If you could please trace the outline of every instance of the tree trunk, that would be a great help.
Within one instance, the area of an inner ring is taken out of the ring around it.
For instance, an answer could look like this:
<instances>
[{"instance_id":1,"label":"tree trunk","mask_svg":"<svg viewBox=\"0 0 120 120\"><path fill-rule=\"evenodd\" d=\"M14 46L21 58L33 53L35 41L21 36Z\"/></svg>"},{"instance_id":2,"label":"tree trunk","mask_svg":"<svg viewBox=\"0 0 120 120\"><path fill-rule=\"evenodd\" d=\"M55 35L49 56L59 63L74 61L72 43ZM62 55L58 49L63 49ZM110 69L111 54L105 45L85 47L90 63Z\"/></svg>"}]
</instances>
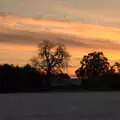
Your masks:
<instances>
[{"instance_id":1,"label":"tree trunk","mask_svg":"<svg viewBox=\"0 0 120 120\"><path fill-rule=\"evenodd\" d=\"M47 77L46 84L49 89L51 85L51 67L49 66L47 70Z\"/></svg>"}]
</instances>

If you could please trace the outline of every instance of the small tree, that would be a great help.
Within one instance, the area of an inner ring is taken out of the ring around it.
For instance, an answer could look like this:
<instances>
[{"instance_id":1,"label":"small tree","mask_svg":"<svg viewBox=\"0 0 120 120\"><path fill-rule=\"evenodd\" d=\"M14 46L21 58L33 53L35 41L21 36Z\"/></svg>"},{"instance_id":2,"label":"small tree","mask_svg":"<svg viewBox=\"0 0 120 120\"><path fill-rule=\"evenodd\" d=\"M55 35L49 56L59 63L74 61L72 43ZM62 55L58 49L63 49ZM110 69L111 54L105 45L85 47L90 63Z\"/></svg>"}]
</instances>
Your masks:
<instances>
[{"instance_id":1,"label":"small tree","mask_svg":"<svg viewBox=\"0 0 120 120\"><path fill-rule=\"evenodd\" d=\"M90 53L86 56L84 56L80 63L81 64L80 68L75 71L77 77L85 78L89 78L95 76L99 76L109 71L109 64L108 59L104 56L103 52L94 52Z\"/></svg>"},{"instance_id":2,"label":"small tree","mask_svg":"<svg viewBox=\"0 0 120 120\"><path fill-rule=\"evenodd\" d=\"M46 41L48 40L40 42L40 44L38 46L38 56L31 59L32 66L36 68L38 70L45 73L49 76L54 73L62 72L62 68L66 67L68 61L70 56L69 55L64 45L58 44L52 41Z\"/></svg>"}]
</instances>

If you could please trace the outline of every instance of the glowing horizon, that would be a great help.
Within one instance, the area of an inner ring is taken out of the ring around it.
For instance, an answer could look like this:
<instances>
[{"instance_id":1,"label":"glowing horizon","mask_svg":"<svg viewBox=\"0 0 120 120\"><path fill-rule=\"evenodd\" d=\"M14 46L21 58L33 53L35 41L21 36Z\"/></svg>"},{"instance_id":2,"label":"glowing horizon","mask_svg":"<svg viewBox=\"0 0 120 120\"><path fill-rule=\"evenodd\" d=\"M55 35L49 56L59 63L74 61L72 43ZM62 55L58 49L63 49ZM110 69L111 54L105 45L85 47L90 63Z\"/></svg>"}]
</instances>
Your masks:
<instances>
[{"instance_id":1,"label":"glowing horizon","mask_svg":"<svg viewBox=\"0 0 120 120\"><path fill-rule=\"evenodd\" d=\"M91 2L87 0L86 1L78 0L73 1L71 0L66 0L62 1L58 0L51 0L51 2L48 6L48 0L40 1L42 0L36 0L36 2L33 0L27 0L23 1L17 0L11 0L11 2L7 0L3 0L5 1L0 1L0 56L0 63L6 63L18 65L23 65L29 62L29 59L37 54L37 44L42 40L54 40L66 46L68 51L71 55L71 60L69 63L71 67L68 71L68 73L73 74L74 69L79 68L79 64L82 57L90 52L97 51L103 51L108 58L111 63L115 62L120 60L119 54L120 48L120 17L119 13L120 9L118 5L120 3L119 0L108 0L101 2L93 0ZM26 5L29 1L29 4L26 8ZM109 6L107 5L109 1ZM112 4L115 3L117 4Z\"/></svg>"}]
</instances>

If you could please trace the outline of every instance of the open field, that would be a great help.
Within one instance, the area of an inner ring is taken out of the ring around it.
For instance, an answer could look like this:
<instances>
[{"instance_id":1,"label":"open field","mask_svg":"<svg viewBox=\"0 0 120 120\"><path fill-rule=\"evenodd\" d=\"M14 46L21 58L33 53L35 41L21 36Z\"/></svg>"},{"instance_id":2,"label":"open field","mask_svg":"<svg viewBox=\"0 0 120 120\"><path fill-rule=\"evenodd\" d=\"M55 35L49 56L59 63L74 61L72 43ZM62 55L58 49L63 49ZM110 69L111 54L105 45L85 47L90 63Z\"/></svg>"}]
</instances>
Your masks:
<instances>
[{"instance_id":1,"label":"open field","mask_svg":"<svg viewBox=\"0 0 120 120\"><path fill-rule=\"evenodd\" d=\"M0 97L0 120L120 120L120 92L71 92L55 92L53 93L42 93L14 94L1 94Z\"/></svg>"}]
</instances>

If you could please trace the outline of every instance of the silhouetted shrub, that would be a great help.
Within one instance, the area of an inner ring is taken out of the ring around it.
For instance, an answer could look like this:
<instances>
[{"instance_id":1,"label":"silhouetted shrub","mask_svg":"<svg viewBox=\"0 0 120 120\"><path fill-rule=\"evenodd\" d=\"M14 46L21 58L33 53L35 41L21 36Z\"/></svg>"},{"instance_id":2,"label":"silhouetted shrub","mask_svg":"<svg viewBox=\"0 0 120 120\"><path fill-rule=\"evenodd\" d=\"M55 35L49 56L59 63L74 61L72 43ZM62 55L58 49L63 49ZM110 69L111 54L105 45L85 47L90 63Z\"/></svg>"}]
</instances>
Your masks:
<instances>
[{"instance_id":1,"label":"silhouetted shrub","mask_svg":"<svg viewBox=\"0 0 120 120\"><path fill-rule=\"evenodd\" d=\"M41 74L37 70L33 68L29 65L23 66L25 67L20 67L6 64L4 65L0 65L0 92L15 92L28 91L32 91L41 90L43 87L43 81L45 81L46 77L45 75ZM44 86L45 88L45 85Z\"/></svg>"},{"instance_id":2,"label":"silhouetted shrub","mask_svg":"<svg viewBox=\"0 0 120 120\"><path fill-rule=\"evenodd\" d=\"M112 73L107 73L105 74L97 77L89 78L91 79L86 79L82 80L82 84L85 89L91 89L89 88L96 89L118 89L116 90L120 89L120 74Z\"/></svg>"},{"instance_id":3,"label":"silhouetted shrub","mask_svg":"<svg viewBox=\"0 0 120 120\"><path fill-rule=\"evenodd\" d=\"M59 80L66 79L70 79L70 77L66 74L60 73L62 74L53 74L50 76L44 75L46 74L41 73L34 68L29 65L26 65L22 67L10 65L8 64L3 64L5 65L0 65L0 92L35 92L39 91L48 90L51 88L51 82L50 84L51 79L55 80L56 79L61 79Z\"/></svg>"}]
</instances>

